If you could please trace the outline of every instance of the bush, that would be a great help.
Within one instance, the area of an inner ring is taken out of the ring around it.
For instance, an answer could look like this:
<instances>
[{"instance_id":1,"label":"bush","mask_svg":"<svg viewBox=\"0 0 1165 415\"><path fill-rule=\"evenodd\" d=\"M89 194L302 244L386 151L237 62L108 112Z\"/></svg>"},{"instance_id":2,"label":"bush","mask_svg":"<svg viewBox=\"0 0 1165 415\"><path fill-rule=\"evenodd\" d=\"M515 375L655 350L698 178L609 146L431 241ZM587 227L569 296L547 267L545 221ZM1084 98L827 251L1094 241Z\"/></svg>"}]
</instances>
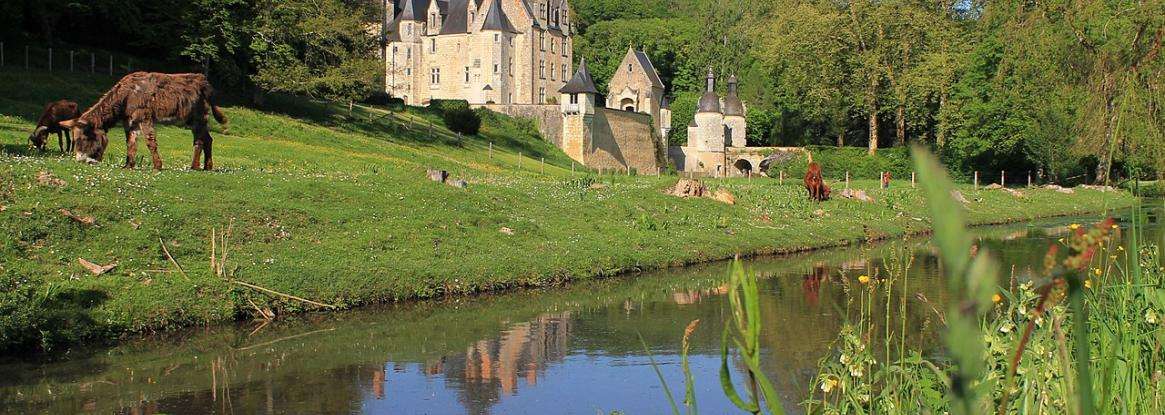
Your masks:
<instances>
[{"instance_id":1,"label":"bush","mask_svg":"<svg viewBox=\"0 0 1165 415\"><path fill-rule=\"evenodd\" d=\"M824 178L835 180L843 180L848 170L852 179L878 179L880 172L890 172L895 180L909 179L912 169L908 149L904 147L879 149L874 156L869 156L865 147L808 146L804 148L812 153L814 161L820 164ZM784 170L786 178L794 178L803 177L807 169L808 159L803 156L785 158L772 164L769 169L769 177L778 177L777 171Z\"/></svg>"},{"instance_id":2,"label":"bush","mask_svg":"<svg viewBox=\"0 0 1165 415\"><path fill-rule=\"evenodd\" d=\"M482 121L482 116L471 108L466 100L443 100L435 99L430 102L430 110L437 112L442 118L447 128L452 131L467 135L475 135L479 132Z\"/></svg>"}]
</instances>

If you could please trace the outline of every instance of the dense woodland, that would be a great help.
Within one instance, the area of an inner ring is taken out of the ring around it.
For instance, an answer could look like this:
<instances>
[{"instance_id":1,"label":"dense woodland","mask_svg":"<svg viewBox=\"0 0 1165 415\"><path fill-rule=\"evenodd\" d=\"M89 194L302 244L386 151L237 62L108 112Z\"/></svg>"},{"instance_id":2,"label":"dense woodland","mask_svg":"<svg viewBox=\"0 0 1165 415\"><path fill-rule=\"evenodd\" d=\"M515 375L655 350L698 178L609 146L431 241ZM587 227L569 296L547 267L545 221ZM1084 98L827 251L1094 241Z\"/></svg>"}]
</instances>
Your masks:
<instances>
[{"instance_id":1,"label":"dense woodland","mask_svg":"<svg viewBox=\"0 0 1165 415\"><path fill-rule=\"evenodd\" d=\"M749 140L752 145L844 145L875 149L919 143L930 145L954 170L1041 172L1042 179L1073 182L1132 177L1161 178L1165 171L1165 58L1161 52L1165 29L1165 0L898 0L571 0L577 29L575 55L586 58L601 89L630 44L647 51L669 88L674 114L672 143L682 143L707 69L740 77L742 96L749 108ZM79 44L163 59L209 72L220 84L236 90L290 93L346 102L372 97L378 89L376 58L380 34L367 28L384 14L380 1L328 0L25 0L0 3L0 35L7 39L40 44Z\"/></svg>"}]
</instances>

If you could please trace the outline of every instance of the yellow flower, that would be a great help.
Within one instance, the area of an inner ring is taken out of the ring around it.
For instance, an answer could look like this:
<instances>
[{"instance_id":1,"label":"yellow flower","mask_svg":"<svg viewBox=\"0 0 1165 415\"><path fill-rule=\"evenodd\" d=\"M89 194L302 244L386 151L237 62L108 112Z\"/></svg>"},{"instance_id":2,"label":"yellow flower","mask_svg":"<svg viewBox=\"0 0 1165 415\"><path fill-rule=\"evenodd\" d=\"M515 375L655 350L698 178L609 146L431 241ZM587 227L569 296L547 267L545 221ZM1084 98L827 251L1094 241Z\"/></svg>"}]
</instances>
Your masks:
<instances>
[{"instance_id":1,"label":"yellow flower","mask_svg":"<svg viewBox=\"0 0 1165 415\"><path fill-rule=\"evenodd\" d=\"M1071 223L1073 224L1068 225L1068 228L1072 230L1075 230L1079 228L1080 226L1080 225L1076 223Z\"/></svg>"},{"instance_id":2,"label":"yellow flower","mask_svg":"<svg viewBox=\"0 0 1165 415\"><path fill-rule=\"evenodd\" d=\"M1124 250L1123 246L1118 246L1117 249L1119 251L1124 251Z\"/></svg>"},{"instance_id":3,"label":"yellow flower","mask_svg":"<svg viewBox=\"0 0 1165 415\"><path fill-rule=\"evenodd\" d=\"M995 303L1000 303L1002 300L1003 299L1001 295L997 293L992 296L992 302Z\"/></svg>"},{"instance_id":4,"label":"yellow flower","mask_svg":"<svg viewBox=\"0 0 1165 415\"><path fill-rule=\"evenodd\" d=\"M1094 268L1094 274L1097 276L1101 276L1102 274L1102 270L1099 268Z\"/></svg>"},{"instance_id":5,"label":"yellow flower","mask_svg":"<svg viewBox=\"0 0 1165 415\"><path fill-rule=\"evenodd\" d=\"M837 386L839 382L835 379L830 378L823 381L821 386L821 390L826 393L829 393L833 388Z\"/></svg>"},{"instance_id":6,"label":"yellow flower","mask_svg":"<svg viewBox=\"0 0 1165 415\"><path fill-rule=\"evenodd\" d=\"M858 281L862 284L865 284L869 283L870 279L871 278L867 275L862 275L858 277Z\"/></svg>"},{"instance_id":7,"label":"yellow flower","mask_svg":"<svg viewBox=\"0 0 1165 415\"><path fill-rule=\"evenodd\" d=\"M1092 289L1092 284L1090 279L1086 279L1084 282L1085 289L1086 288Z\"/></svg>"},{"instance_id":8,"label":"yellow flower","mask_svg":"<svg viewBox=\"0 0 1165 415\"><path fill-rule=\"evenodd\" d=\"M1111 227L1113 229L1117 229L1120 227L1116 224L1112 224Z\"/></svg>"}]
</instances>

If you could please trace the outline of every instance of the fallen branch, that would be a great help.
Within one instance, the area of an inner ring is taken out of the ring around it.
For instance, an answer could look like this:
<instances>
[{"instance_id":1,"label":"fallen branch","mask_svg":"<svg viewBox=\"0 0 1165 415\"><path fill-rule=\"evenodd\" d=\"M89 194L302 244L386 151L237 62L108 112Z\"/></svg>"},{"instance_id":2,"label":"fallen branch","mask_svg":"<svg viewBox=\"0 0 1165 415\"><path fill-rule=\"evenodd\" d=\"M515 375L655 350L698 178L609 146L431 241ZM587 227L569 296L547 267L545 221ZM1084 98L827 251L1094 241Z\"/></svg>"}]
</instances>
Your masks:
<instances>
[{"instance_id":1,"label":"fallen branch","mask_svg":"<svg viewBox=\"0 0 1165 415\"><path fill-rule=\"evenodd\" d=\"M181 266L175 259L168 250L167 246L161 238L159 238L159 242L164 252L169 260L177 269L188 282L190 279Z\"/></svg>"},{"instance_id":2,"label":"fallen branch","mask_svg":"<svg viewBox=\"0 0 1165 415\"><path fill-rule=\"evenodd\" d=\"M78 258L78 262L95 276L101 275L116 267L117 263L116 262L106 265L98 265L82 258Z\"/></svg>"},{"instance_id":3,"label":"fallen branch","mask_svg":"<svg viewBox=\"0 0 1165 415\"><path fill-rule=\"evenodd\" d=\"M254 289L286 298L292 299L311 304L322 307L331 308L338 308L337 306L318 302L287 294L282 293L266 288L238 280L231 279L230 282Z\"/></svg>"}]
</instances>

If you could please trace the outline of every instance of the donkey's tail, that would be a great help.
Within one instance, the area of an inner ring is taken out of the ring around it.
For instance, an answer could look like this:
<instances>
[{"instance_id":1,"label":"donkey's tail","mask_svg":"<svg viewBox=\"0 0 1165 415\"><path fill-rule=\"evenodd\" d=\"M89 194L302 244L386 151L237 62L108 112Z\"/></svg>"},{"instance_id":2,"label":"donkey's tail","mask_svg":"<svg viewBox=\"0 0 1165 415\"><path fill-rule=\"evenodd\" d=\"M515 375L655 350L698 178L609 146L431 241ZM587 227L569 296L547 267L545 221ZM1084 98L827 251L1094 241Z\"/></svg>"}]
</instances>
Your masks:
<instances>
[{"instance_id":1,"label":"donkey's tail","mask_svg":"<svg viewBox=\"0 0 1165 415\"><path fill-rule=\"evenodd\" d=\"M229 121L225 114L219 109L219 107L212 102L210 102L210 106L211 112L214 118L223 128L224 133L229 133Z\"/></svg>"}]
</instances>

